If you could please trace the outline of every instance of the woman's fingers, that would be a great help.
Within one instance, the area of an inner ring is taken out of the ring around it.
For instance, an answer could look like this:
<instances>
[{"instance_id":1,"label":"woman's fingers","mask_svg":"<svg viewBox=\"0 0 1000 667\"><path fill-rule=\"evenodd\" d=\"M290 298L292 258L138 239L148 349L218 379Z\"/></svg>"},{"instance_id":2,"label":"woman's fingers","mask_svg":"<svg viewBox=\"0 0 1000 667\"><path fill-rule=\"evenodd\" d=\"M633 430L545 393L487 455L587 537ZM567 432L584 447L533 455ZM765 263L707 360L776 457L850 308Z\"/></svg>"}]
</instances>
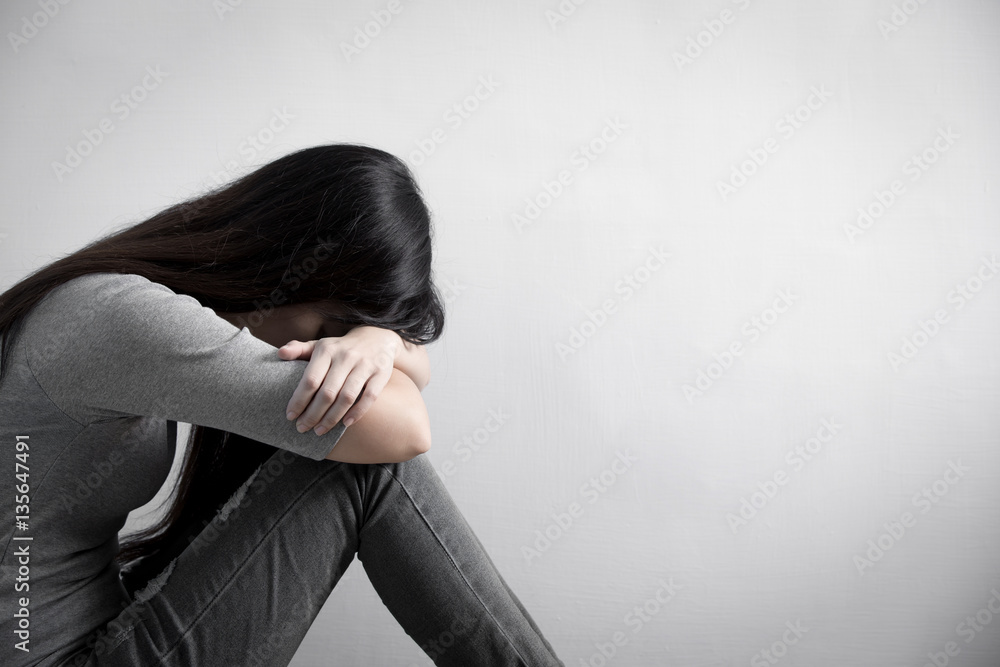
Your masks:
<instances>
[{"instance_id":1,"label":"woman's fingers","mask_svg":"<svg viewBox=\"0 0 1000 667\"><path fill-rule=\"evenodd\" d=\"M385 342L386 330L365 326L360 333L352 337L326 338L315 341L291 341L277 350L283 360L309 359L309 363L287 406L287 419L297 419L297 428L301 433L315 427L317 434L325 433L342 420L346 427L360 419L375 401L390 379L394 357L394 348Z\"/></svg>"},{"instance_id":2,"label":"woman's fingers","mask_svg":"<svg viewBox=\"0 0 1000 667\"><path fill-rule=\"evenodd\" d=\"M290 420L296 419L306 407L317 389L326 375L325 371L320 371L319 363L315 367L310 363L288 403L286 409L286 417ZM284 360L310 359L317 341L301 341L293 340L278 349L279 356Z\"/></svg>"},{"instance_id":3,"label":"woman's fingers","mask_svg":"<svg viewBox=\"0 0 1000 667\"><path fill-rule=\"evenodd\" d=\"M278 349L279 356L284 360L309 359L317 341L304 341L292 340L287 343Z\"/></svg>"},{"instance_id":4,"label":"woman's fingers","mask_svg":"<svg viewBox=\"0 0 1000 667\"><path fill-rule=\"evenodd\" d=\"M333 382L327 383L332 378L328 377L326 382L313 393L311 400L297 421L296 427L300 432L304 432L320 424L324 415L335 412L341 415L349 408L353 401L351 397L352 391L344 387L338 389L333 386Z\"/></svg>"},{"instance_id":5,"label":"woman's fingers","mask_svg":"<svg viewBox=\"0 0 1000 667\"><path fill-rule=\"evenodd\" d=\"M367 394L366 385L370 377L370 373L363 371L359 366L354 368L343 383L338 392L334 386L336 381L332 381L330 387L323 386L317 393L307 411L305 418L311 420L313 414L317 415L315 424L317 434L325 433L342 420L349 409L361 398ZM332 377L332 373L327 378L328 382Z\"/></svg>"},{"instance_id":6,"label":"woman's fingers","mask_svg":"<svg viewBox=\"0 0 1000 667\"><path fill-rule=\"evenodd\" d=\"M304 432L315 425L339 397L343 385L352 369L344 363L333 363L330 355L321 350L314 352L290 400L289 411L297 414L297 427L300 432ZM341 412L345 412L350 406L349 402Z\"/></svg>"},{"instance_id":7,"label":"woman's fingers","mask_svg":"<svg viewBox=\"0 0 1000 667\"><path fill-rule=\"evenodd\" d=\"M365 391L365 387L375 368L352 350L337 350L337 346L320 344L313 352L312 357L293 396L293 401L305 401L304 409L298 418L297 428L301 433L317 426L317 434L328 431L339 422L355 402Z\"/></svg>"},{"instance_id":8,"label":"woman's fingers","mask_svg":"<svg viewBox=\"0 0 1000 667\"><path fill-rule=\"evenodd\" d=\"M345 426L349 426L360 419L368 410L378 397L388 382L392 370L391 366L387 369L379 369L368 380L361 396L347 412L343 418ZM336 419L331 424L337 424Z\"/></svg>"}]
</instances>

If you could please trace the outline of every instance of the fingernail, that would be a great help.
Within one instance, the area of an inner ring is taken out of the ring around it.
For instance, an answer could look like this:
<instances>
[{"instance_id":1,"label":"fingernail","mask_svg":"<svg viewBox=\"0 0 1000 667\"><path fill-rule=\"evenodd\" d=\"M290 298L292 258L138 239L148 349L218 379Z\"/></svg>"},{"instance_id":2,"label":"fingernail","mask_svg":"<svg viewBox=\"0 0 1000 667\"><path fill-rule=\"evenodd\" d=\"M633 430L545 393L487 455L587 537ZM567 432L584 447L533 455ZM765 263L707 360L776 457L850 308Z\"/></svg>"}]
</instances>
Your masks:
<instances>
[{"instance_id":1,"label":"fingernail","mask_svg":"<svg viewBox=\"0 0 1000 667\"><path fill-rule=\"evenodd\" d=\"M286 417L289 421L295 418L295 412L290 410L286 412Z\"/></svg>"},{"instance_id":2,"label":"fingernail","mask_svg":"<svg viewBox=\"0 0 1000 667\"><path fill-rule=\"evenodd\" d=\"M346 428L347 427L354 423L354 421L355 421L353 417L348 417L343 420L343 423Z\"/></svg>"},{"instance_id":3,"label":"fingernail","mask_svg":"<svg viewBox=\"0 0 1000 667\"><path fill-rule=\"evenodd\" d=\"M309 430L309 428L305 423L301 423L297 425L297 430L301 433L305 432L305 431Z\"/></svg>"},{"instance_id":4,"label":"fingernail","mask_svg":"<svg viewBox=\"0 0 1000 667\"><path fill-rule=\"evenodd\" d=\"M321 435L327 432L326 428L322 426L318 426L314 431L316 435Z\"/></svg>"}]
</instances>

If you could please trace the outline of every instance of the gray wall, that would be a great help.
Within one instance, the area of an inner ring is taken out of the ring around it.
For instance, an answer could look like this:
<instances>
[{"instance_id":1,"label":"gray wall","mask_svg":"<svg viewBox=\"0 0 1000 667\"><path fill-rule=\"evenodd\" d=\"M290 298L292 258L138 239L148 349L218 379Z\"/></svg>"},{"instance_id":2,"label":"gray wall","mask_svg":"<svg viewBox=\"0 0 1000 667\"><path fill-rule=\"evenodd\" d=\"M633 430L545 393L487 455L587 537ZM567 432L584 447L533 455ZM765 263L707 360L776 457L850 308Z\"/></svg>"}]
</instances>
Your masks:
<instances>
[{"instance_id":1,"label":"gray wall","mask_svg":"<svg viewBox=\"0 0 1000 667\"><path fill-rule=\"evenodd\" d=\"M0 8L2 82L0 287L110 230L299 147L335 141L367 142L401 155L413 166L436 217L436 271L449 303L447 334L430 348L434 378L425 392L436 442L430 456L500 569L569 665L925 665L933 658L966 667L995 666L1000 650L1000 468L998 398L998 44L1000 5L974 0L586 2L305 2L194 0L157 6L114 0L60 3L16 0ZM421 665L430 663L394 622L355 563L312 627L292 664Z\"/></svg>"}]
</instances>

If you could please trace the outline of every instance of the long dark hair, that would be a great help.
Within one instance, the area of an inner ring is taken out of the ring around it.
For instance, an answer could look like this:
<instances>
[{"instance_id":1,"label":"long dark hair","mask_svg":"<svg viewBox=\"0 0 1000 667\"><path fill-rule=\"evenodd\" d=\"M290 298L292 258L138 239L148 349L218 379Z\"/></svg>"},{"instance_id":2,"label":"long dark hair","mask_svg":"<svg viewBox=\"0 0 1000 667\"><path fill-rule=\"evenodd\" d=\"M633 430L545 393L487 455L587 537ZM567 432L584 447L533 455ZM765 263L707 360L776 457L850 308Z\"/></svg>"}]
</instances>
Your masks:
<instances>
[{"instance_id":1,"label":"long dark hair","mask_svg":"<svg viewBox=\"0 0 1000 667\"><path fill-rule=\"evenodd\" d=\"M32 273L0 295L0 382L6 373L14 341L28 312L48 291L77 276L98 272L138 274L223 313L253 312L249 319L264 319L276 305L335 303L334 307L315 309L327 318L350 326L365 324L395 330L407 341L421 345L436 340L442 333L445 313L431 277L431 218L412 173L402 161L385 151L357 144L335 144L307 148L288 154L208 193L170 207L140 223L108 235ZM122 545L116 560L124 568L169 546L174 553L183 547L183 534L210 516L275 449L262 443L215 428L192 425L182 472L172 493L170 509L157 523L130 536Z\"/></svg>"}]
</instances>

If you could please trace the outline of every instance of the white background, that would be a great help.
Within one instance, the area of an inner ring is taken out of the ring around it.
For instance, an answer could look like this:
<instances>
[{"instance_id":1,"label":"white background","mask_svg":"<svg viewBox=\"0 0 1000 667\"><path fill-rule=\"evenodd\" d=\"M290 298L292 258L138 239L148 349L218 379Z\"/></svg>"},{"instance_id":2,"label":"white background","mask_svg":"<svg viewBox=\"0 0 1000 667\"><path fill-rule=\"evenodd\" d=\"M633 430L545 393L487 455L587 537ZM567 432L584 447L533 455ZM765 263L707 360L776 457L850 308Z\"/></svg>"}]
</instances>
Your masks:
<instances>
[{"instance_id":1,"label":"white background","mask_svg":"<svg viewBox=\"0 0 1000 667\"><path fill-rule=\"evenodd\" d=\"M37 1L17 0L2 4L0 167L0 287L108 232L297 148L332 142L361 142L394 152L412 165L434 214L436 275L448 302L447 333L431 347L432 381L424 393L432 420L434 466L451 465L445 482L505 577L568 665L766 665L765 649L783 666L921 666L955 642L949 665L991 667L1000 663L1000 594L999 281L991 264L999 252L997 176L1000 4L984 0L795 2L791 0L623 1L556 2L415 2L345 2L194 0L158 5L109 0L67 3L47 17ZM430 665L389 614L355 562L311 628L292 665ZM552 517L579 505L567 531ZM663 605L655 595L671 580L677 593ZM628 469L610 470L618 454L637 459ZM92 141L103 119L114 129ZM979 613L979 632L964 620ZM874 214L859 226L859 208ZM650 247L670 257L655 263ZM498 429L489 410L505 415Z\"/></svg>"}]
</instances>

